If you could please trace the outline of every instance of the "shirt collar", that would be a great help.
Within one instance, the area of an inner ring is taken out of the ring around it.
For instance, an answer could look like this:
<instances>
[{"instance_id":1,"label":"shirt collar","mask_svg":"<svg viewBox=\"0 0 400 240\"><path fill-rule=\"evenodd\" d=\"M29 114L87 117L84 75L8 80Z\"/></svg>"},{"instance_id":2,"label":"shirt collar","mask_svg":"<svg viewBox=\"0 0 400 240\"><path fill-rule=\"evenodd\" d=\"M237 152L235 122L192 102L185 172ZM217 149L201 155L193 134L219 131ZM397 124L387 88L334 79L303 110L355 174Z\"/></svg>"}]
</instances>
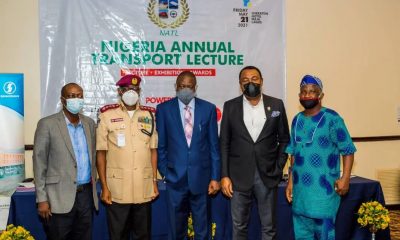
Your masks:
<instances>
[{"instance_id":1,"label":"shirt collar","mask_svg":"<svg viewBox=\"0 0 400 240\"><path fill-rule=\"evenodd\" d=\"M74 126L74 124L72 124L65 114L63 110L63 114L67 125L70 125ZM79 117L79 121L77 125L77 126L81 126L82 124L81 120Z\"/></svg>"},{"instance_id":2,"label":"shirt collar","mask_svg":"<svg viewBox=\"0 0 400 240\"><path fill-rule=\"evenodd\" d=\"M252 107L258 107L262 105L263 105L263 96L261 93L260 101L256 104L258 105L253 106L247 99L243 93L243 103L246 104L247 104Z\"/></svg>"}]
</instances>

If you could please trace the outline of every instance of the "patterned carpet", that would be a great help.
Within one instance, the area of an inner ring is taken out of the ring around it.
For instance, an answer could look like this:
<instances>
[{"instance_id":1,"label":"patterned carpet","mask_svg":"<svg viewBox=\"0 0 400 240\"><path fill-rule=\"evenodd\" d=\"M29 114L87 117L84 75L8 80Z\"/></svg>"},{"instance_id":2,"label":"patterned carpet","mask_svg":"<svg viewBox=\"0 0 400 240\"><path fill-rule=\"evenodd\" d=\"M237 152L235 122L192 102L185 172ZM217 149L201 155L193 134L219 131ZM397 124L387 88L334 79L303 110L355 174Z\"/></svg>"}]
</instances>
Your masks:
<instances>
[{"instance_id":1,"label":"patterned carpet","mask_svg":"<svg viewBox=\"0 0 400 240\"><path fill-rule=\"evenodd\" d=\"M400 240L400 205L395 205L397 206L388 206L390 216L391 220L390 224L391 240Z\"/></svg>"}]
</instances>

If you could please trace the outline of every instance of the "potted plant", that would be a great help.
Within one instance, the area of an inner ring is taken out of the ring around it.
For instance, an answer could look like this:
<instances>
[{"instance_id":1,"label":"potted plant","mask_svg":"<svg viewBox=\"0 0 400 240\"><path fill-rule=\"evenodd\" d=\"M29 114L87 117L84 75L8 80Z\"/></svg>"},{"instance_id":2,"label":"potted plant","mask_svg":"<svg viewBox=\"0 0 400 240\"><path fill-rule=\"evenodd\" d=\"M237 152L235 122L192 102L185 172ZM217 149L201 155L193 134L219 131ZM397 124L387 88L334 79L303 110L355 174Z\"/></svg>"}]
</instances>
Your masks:
<instances>
[{"instance_id":1,"label":"potted plant","mask_svg":"<svg viewBox=\"0 0 400 240\"><path fill-rule=\"evenodd\" d=\"M190 212L188 219L188 231L187 235L188 239L193 240L195 235L194 227L193 226L193 222L192 215ZM216 232L216 223L212 223L211 227L211 231L212 239L214 239Z\"/></svg>"},{"instance_id":2,"label":"potted plant","mask_svg":"<svg viewBox=\"0 0 400 240\"><path fill-rule=\"evenodd\" d=\"M11 224L7 226L6 230L0 233L0 240L34 240L34 239L30 233L30 232L25 229L21 226L15 226L12 224Z\"/></svg>"},{"instance_id":3,"label":"potted plant","mask_svg":"<svg viewBox=\"0 0 400 240\"><path fill-rule=\"evenodd\" d=\"M390 222L389 211L378 202L376 201L370 201L368 202L362 203L358 211L358 218L357 220L359 224L363 227L368 227L370 232L372 233L372 240L375 240L375 234L378 230L387 228Z\"/></svg>"}]
</instances>

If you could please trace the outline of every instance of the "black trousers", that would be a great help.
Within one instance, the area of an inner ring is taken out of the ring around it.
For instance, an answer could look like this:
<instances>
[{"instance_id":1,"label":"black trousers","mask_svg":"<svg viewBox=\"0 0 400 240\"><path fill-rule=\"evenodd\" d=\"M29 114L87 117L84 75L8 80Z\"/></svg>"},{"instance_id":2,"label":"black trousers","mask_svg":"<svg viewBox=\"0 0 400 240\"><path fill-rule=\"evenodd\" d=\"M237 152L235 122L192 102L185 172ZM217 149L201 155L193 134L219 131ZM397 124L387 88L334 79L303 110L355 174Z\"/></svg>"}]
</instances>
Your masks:
<instances>
[{"instance_id":1,"label":"black trousers","mask_svg":"<svg viewBox=\"0 0 400 240\"><path fill-rule=\"evenodd\" d=\"M68 213L62 214L58 214L52 213L52 215L48 221L43 220L44 229L46 233L48 240L92 240L92 229L93 215L94 205L92 191L92 186L89 182L89 184L82 185L82 190L76 193L75 201L72 210Z\"/></svg>"},{"instance_id":2,"label":"black trousers","mask_svg":"<svg viewBox=\"0 0 400 240\"><path fill-rule=\"evenodd\" d=\"M261 224L261 232L262 240L272 240L276 239L276 215L277 187L273 188L267 188L262 181L257 170L256 169L253 187L251 190L243 192L238 191L234 191L231 201L231 210L233 225L233 240L247 240L248 236L248 222L250 217L252 202L255 197L258 208L258 212Z\"/></svg>"},{"instance_id":3,"label":"black trousers","mask_svg":"<svg viewBox=\"0 0 400 240\"><path fill-rule=\"evenodd\" d=\"M120 204L112 201L112 204L107 206L107 216L108 228L111 240L127 240L131 239L140 240L151 240L151 202L144 203L138 204Z\"/></svg>"}]
</instances>

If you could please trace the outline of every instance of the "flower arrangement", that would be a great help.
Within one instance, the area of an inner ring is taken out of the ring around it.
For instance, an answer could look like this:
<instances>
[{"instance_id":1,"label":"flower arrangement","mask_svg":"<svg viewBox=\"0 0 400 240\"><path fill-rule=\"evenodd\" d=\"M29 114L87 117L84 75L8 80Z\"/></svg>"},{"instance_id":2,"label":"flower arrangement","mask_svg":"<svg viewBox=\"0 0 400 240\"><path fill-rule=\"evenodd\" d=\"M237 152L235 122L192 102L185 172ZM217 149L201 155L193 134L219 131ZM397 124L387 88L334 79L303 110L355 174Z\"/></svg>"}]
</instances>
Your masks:
<instances>
[{"instance_id":1,"label":"flower arrangement","mask_svg":"<svg viewBox=\"0 0 400 240\"><path fill-rule=\"evenodd\" d=\"M11 225L8 225L5 231L1 232L0 236L0 240L34 240L34 239L30 233L30 232L20 226L14 226L13 224L9 224Z\"/></svg>"},{"instance_id":2,"label":"flower arrangement","mask_svg":"<svg viewBox=\"0 0 400 240\"><path fill-rule=\"evenodd\" d=\"M193 224L192 215L190 212L188 219L188 231L187 235L188 239L194 239L195 232L194 231ZM212 223L211 227L211 231L212 239L214 239L216 232L216 223Z\"/></svg>"},{"instance_id":3,"label":"flower arrangement","mask_svg":"<svg viewBox=\"0 0 400 240\"><path fill-rule=\"evenodd\" d=\"M358 211L358 218L357 220L359 224L363 227L369 226L369 230L374 234L376 232L380 229L386 229L388 226L390 222L389 211L378 202L376 201L369 201L371 202L362 203Z\"/></svg>"}]
</instances>

